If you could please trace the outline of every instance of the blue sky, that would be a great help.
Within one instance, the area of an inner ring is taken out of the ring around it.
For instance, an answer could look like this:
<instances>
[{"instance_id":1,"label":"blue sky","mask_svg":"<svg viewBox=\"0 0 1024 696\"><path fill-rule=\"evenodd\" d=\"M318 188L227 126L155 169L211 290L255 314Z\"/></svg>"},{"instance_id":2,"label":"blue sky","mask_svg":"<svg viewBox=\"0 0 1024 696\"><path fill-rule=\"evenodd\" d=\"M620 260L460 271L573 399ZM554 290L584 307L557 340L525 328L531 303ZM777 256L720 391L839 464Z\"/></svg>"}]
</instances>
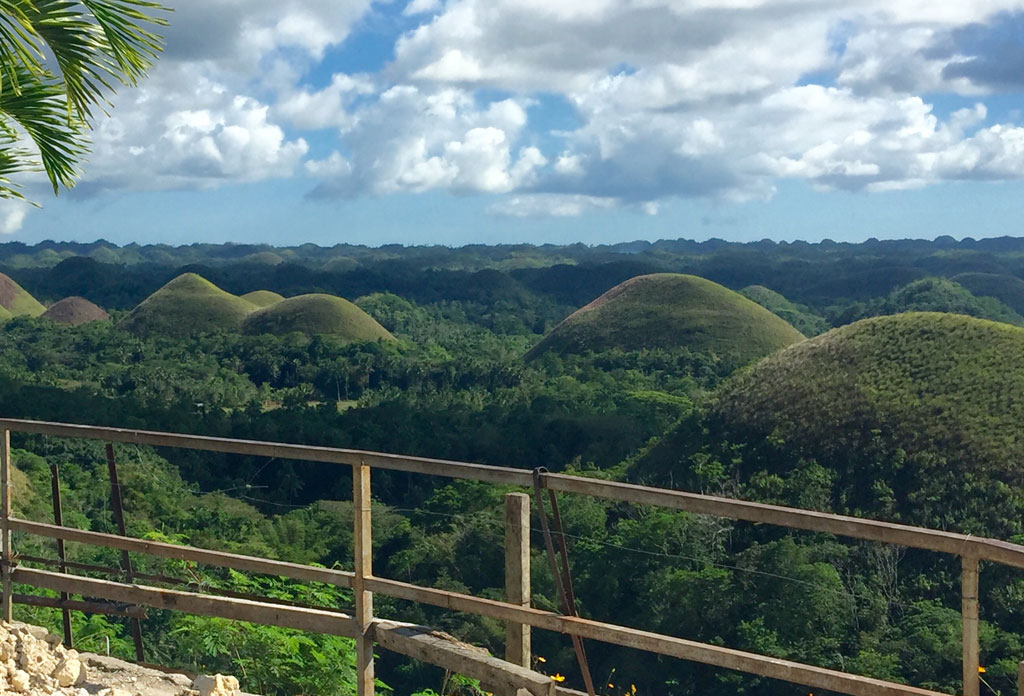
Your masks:
<instances>
[{"instance_id":1,"label":"blue sky","mask_svg":"<svg viewBox=\"0 0 1024 696\"><path fill-rule=\"evenodd\" d=\"M25 183L39 210L8 201L0 205L0 239L188 243L192 241L450 244L514 242L594 243L680 237L744 240L1021 235L1024 176L1024 0L944 1L656 0L246 0L244 14L235 0L179 0L174 6L165 54L141 87L118 94L110 117L96 122L93 150L78 188L53 199L36 179Z\"/></svg>"}]
</instances>

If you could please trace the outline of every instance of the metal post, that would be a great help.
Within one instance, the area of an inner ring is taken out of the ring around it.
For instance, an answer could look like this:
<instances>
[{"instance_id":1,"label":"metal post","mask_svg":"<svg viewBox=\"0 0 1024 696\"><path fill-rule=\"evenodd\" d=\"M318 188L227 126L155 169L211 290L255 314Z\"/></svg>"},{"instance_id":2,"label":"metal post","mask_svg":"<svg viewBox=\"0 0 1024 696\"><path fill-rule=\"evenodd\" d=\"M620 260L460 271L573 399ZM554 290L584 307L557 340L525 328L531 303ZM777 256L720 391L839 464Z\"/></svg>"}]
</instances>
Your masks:
<instances>
[{"instance_id":1,"label":"metal post","mask_svg":"<svg viewBox=\"0 0 1024 696\"><path fill-rule=\"evenodd\" d=\"M0 558L0 574L2 574L2 620L8 622L12 622L12 588L11 573L13 569L12 541L9 521L11 514L11 467L10 430L4 429L0 435L0 537L2 537L2 558Z\"/></svg>"},{"instance_id":2,"label":"metal post","mask_svg":"<svg viewBox=\"0 0 1024 696\"><path fill-rule=\"evenodd\" d=\"M355 619L361 635L356 638L357 656L357 696L375 696L372 629L373 613L372 593L365 589L365 579L372 577L372 534L371 509L370 467L362 461L353 468L354 563L354 574L352 586L354 591Z\"/></svg>"},{"instance_id":3,"label":"metal post","mask_svg":"<svg viewBox=\"0 0 1024 696\"><path fill-rule=\"evenodd\" d=\"M962 615L963 683L963 696L979 696L980 687L979 664L979 640L978 625L979 621L978 602L979 586L978 573L979 563L977 557L962 556Z\"/></svg>"},{"instance_id":4,"label":"metal post","mask_svg":"<svg viewBox=\"0 0 1024 696\"><path fill-rule=\"evenodd\" d=\"M529 608L531 603L530 562L530 496L522 493L508 493L505 499L505 596L506 602ZM505 658L508 662L527 668L531 667L531 626L506 621L506 635Z\"/></svg>"},{"instance_id":5,"label":"metal post","mask_svg":"<svg viewBox=\"0 0 1024 696\"><path fill-rule=\"evenodd\" d=\"M55 526L63 526L62 517L62 509L59 478L59 465L55 463L50 465L51 475L52 501ZM73 639L70 610L67 606L63 606L62 611L64 643L67 648L73 648ZM64 539L56 539L58 562L58 568L61 573L67 573L65 546ZM69 601L69 594L65 592L60 592L60 599L65 602Z\"/></svg>"},{"instance_id":6,"label":"metal post","mask_svg":"<svg viewBox=\"0 0 1024 696\"><path fill-rule=\"evenodd\" d=\"M111 487L111 502L113 514L118 528L118 533L122 536L127 536L122 503L121 491L117 475L116 464L113 445L109 443L105 446ZM132 618L130 622L135 648L137 662L144 663L145 659L141 628L141 624L138 618ZM134 582L134 573L130 556L128 551L122 551L122 557L121 562L127 584Z\"/></svg>"}]
</instances>

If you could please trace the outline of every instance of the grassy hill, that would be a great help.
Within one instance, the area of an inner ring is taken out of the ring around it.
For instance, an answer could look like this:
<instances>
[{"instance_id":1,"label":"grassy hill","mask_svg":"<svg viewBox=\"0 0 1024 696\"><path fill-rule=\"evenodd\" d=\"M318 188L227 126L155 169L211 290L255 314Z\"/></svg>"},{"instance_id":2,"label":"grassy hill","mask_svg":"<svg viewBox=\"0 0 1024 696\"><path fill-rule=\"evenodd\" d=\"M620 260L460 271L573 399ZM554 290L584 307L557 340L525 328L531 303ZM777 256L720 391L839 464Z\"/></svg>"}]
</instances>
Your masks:
<instances>
[{"instance_id":1,"label":"grassy hill","mask_svg":"<svg viewBox=\"0 0 1024 696\"><path fill-rule=\"evenodd\" d=\"M960 315L937 313L908 313L862 320L782 350L731 378L719 389L701 422L680 425L634 465L634 476L667 478L671 471L678 486L698 461L737 462L736 480L760 482L752 495L769 497L793 484L798 492L784 502L801 504L801 491L824 485L832 497L812 504L914 523L1004 536L1022 532L1024 498L1024 328ZM693 454L700 445L709 449L703 454Z\"/></svg>"},{"instance_id":2,"label":"grassy hill","mask_svg":"<svg viewBox=\"0 0 1024 696\"><path fill-rule=\"evenodd\" d=\"M195 273L186 273L175 278L148 297L134 309L122 323L122 327L137 334L159 334L179 336L195 333L219 331L239 331L246 316L255 310L255 305L225 291Z\"/></svg>"},{"instance_id":3,"label":"grassy hill","mask_svg":"<svg viewBox=\"0 0 1024 696\"><path fill-rule=\"evenodd\" d=\"M579 353L617 348L627 350L687 348L693 352L723 358L740 365L802 340L804 336L784 320L743 296L714 282L692 275L660 273L636 277L619 284L565 319L525 356L530 360L548 351L563 353Z\"/></svg>"},{"instance_id":4,"label":"grassy hill","mask_svg":"<svg viewBox=\"0 0 1024 696\"><path fill-rule=\"evenodd\" d=\"M954 276L952 280L969 290L973 295L981 297L992 297L998 300L1019 314L1024 315L1024 280L1015 276L1007 274L983 273L964 273Z\"/></svg>"},{"instance_id":5,"label":"grassy hill","mask_svg":"<svg viewBox=\"0 0 1024 696\"><path fill-rule=\"evenodd\" d=\"M0 306L14 316L24 315L33 316L39 316L45 311L45 307L17 283L5 274L0 273Z\"/></svg>"},{"instance_id":6,"label":"grassy hill","mask_svg":"<svg viewBox=\"0 0 1024 696\"><path fill-rule=\"evenodd\" d=\"M961 314L1024 326L1024 317L994 297L988 296L978 297L967 288L947 278L934 277L917 280L895 290L883 298L876 298L865 303L857 303L848 306L832 317L832 324L838 326L873 316L896 314L907 312L939 312Z\"/></svg>"},{"instance_id":7,"label":"grassy hill","mask_svg":"<svg viewBox=\"0 0 1024 696\"><path fill-rule=\"evenodd\" d=\"M309 335L330 334L348 341L361 341L381 339L394 340L393 336L376 321L353 303L335 296L324 294L308 294L286 299L253 312L244 322L244 332L251 334L267 333L280 335L298 331Z\"/></svg>"},{"instance_id":8,"label":"grassy hill","mask_svg":"<svg viewBox=\"0 0 1024 696\"><path fill-rule=\"evenodd\" d=\"M257 290L241 295L241 299L245 300L259 308L265 307L279 302L285 298L281 295L275 292L266 290Z\"/></svg>"},{"instance_id":9,"label":"grassy hill","mask_svg":"<svg viewBox=\"0 0 1024 696\"><path fill-rule=\"evenodd\" d=\"M739 291L742 295L755 302L785 320L806 336L814 336L825 332L830 328L825 319L815 314L805 307L794 303L781 294L762 285L750 285Z\"/></svg>"},{"instance_id":10,"label":"grassy hill","mask_svg":"<svg viewBox=\"0 0 1024 696\"><path fill-rule=\"evenodd\" d=\"M42 316L57 323L75 326L92 321L104 320L109 318L108 313L97 305L82 297L75 296L62 299L47 309Z\"/></svg>"}]
</instances>

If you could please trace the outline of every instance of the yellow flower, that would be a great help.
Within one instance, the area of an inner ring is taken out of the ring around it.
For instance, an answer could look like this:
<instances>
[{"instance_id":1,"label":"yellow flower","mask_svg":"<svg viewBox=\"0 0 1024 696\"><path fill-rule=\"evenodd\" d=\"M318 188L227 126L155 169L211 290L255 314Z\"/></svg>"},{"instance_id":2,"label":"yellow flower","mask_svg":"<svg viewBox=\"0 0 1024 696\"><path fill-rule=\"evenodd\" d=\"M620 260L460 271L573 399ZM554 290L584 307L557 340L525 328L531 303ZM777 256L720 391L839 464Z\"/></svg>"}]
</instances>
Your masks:
<instances>
[{"instance_id":1,"label":"yellow flower","mask_svg":"<svg viewBox=\"0 0 1024 696\"><path fill-rule=\"evenodd\" d=\"M538 655L534 658L540 663L546 663L546 659L543 657Z\"/></svg>"},{"instance_id":2,"label":"yellow flower","mask_svg":"<svg viewBox=\"0 0 1024 696\"><path fill-rule=\"evenodd\" d=\"M608 687L610 688L614 688L614 684L612 683L608 683Z\"/></svg>"},{"instance_id":3,"label":"yellow flower","mask_svg":"<svg viewBox=\"0 0 1024 696\"><path fill-rule=\"evenodd\" d=\"M634 683L630 685L631 690L631 694L635 694L637 693L637 689Z\"/></svg>"},{"instance_id":4,"label":"yellow flower","mask_svg":"<svg viewBox=\"0 0 1024 696\"><path fill-rule=\"evenodd\" d=\"M556 682L564 682L565 680L565 676L564 676L559 673L554 674L556 675L551 676L551 679Z\"/></svg>"},{"instance_id":5,"label":"yellow flower","mask_svg":"<svg viewBox=\"0 0 1024 696\"><path fill-rule=\"evenodd\" d=\"M981 674L982 674L987 672L986 668L982 666L979 666L978 669L978 673Z\"/></svg>"}]
</instances>

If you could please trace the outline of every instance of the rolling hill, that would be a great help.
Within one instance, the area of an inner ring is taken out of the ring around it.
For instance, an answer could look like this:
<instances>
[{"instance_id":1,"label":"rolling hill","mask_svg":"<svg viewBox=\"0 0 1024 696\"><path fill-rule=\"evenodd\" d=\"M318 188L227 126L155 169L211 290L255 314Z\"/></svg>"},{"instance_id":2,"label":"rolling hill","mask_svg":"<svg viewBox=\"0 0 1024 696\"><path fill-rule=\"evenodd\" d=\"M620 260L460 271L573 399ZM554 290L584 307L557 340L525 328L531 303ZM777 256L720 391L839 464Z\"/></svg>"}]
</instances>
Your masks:
<instances>
[{"instance_id":1,"label":"rolling hill","mask_svg":"<svg viewBox=\"0 0 1024 696\"><path fill-rule=\"evenodd\" d=\"M791 302L781 294L762 285L750 285L739 291L742 295L755 302L785 320L806 336L815 336L828 330L829 326L825 319L815 314L805 307Z\"/></svg>"},{"instance_id":2,"label":"rolling hill","mask_svg":"<svg viewBox=\"0 0 1024 696\"><path fill-rule=\"evenodd\" d=\"M0 306L14 316L24 315L31 316L39 316L47 309L17 283L5 274L0 273Z\"/></svg>"},{"instance_id":3,"label":"rolling hill","mask_svg":"<svg viewBox=\"0 0 1024 696\"><path fill-rule=\"evenodd\" d=\"M60 300L45 311L42 316L57 323L75 326L92 321L106 320L110 317L107 312L85 298L74 296Z\"/></svg>"},{"instance_id":4,"label":"rolling hill","mask_svg":"<svg viewBox=\"0 0 1024 696\"><path fill-rule=\"evenodd\" d=\"M692 475L700 458L723 461L729 452L742 454L735 461L737 481L759 482L755 495L766 496L764 485L780 494L791 485L796 492L784 502L806 504L801 491L824 486L830 498L815 500L814 505L908 522L1004 536L1021 533L1024 498L1024 344L1024 328L962 315L917 312L864 319L777 352L722 384L699 422L683 423L634 463L632 475L681 481ZM715 450L699 454L699 446Z\"/></svg>"},{"instance_id":5,"label":"rolling hill","mask_svg":"<svg viewBox=\"0 0 1024 696\"><path fill-rule=\"evenodd\" d=\"M265 307L279 302L285 298L281 295L275 292L266 290L257 290L241 295L241 299L245 300L259 308Z\"/></svg>"},{"instance_id":6,"label":"rolling hill","mask_svg":"<svg viewBox=\"0 0 1024 696\"><path fill-rule=\"evenodd\" d=\"M159 334L175 336L218 331L240 331L245 317L255 310L255 305L225 291L195 273L185 273L175 278L159 289L134 308L122 323L122 327L136 334Z\"/></svg>"},{"instance_id":7,"label":"rolling hill","mask_svg":"<svg viewBox=\"0 0 1024 696\"><path fill-rule=\"evenodd\" d=\"M300 332L308 335L329 334L347 341L364 341L381 339L394 340L393 336L370 316L351 302L335 296L324 294L308 294L286 299L255 311L244 322L243 329L245 333L254 334L267 333L281 335L293 332Z\"/></svg>"},{"instance_id":8,"label":"rolling hill","mask_svg":"<svg viewBox=\"0 0 1024 696\"><path fill-rule=\"evenodd\" d=\"M747 298L714 282L692 275L660 273L635 277L616 286L565 319L526 355L529 360L549 351L564 353L581 353L611 349L631 350L684 348L741 365L804 339L803 335L784 320Z\"/></svg>"},{"instance_id":9,"label":"rolling hill","mask_svg":"<svg viewBox=\"0 0 1024 696\"><path fill-rule=\"evenodd\" d=\"M969 290L973 295L981 297L992 297L998 300L1019 314L1024 315L1024 280L1015 276L1007 274L983 273L964 273L954 276L952 280Z\"/></svg>"}]
</instances>

